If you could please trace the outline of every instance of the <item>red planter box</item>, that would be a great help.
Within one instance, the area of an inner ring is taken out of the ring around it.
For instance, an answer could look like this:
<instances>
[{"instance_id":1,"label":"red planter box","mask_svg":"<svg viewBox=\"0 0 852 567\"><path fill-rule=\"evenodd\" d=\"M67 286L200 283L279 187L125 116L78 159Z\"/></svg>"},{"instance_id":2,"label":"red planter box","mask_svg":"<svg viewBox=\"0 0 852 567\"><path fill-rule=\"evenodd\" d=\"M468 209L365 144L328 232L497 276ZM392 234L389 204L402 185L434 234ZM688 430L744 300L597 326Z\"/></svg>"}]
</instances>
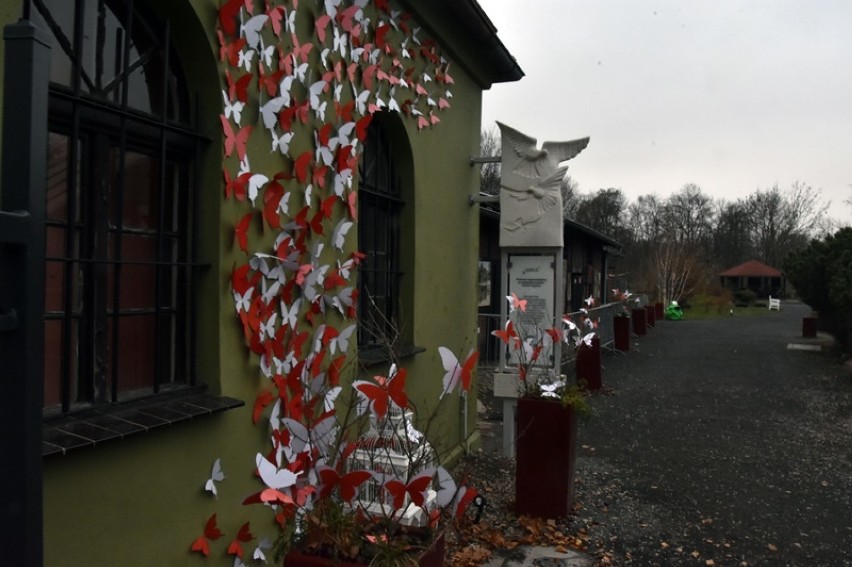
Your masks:
<instances>
[{"instance_id":1,"label":"red planter box","mask_svg":"<svg viewBox=\"0 0 852 567\"><path fill-rule=\"evenodd\" d=\"M516 427L516 470L515 509L517 514L548 518L565 517L572 512L575 494L574 484L577 437L577 418L573 408L564 406L558 401L522 398L518 400Z\"/></svg>"},{"instance_id":2,"label":"red planter box","mask_svg":"<svg viewBox=\"0 0 852 567\"><path fill-rule=\"evenodd\" d=\"M601 389L602 385L601 355L600 340L598 336L594 336L591 341L591 346L582 343L577 353L576 364L576 374L578 383L591 391L596 391Z\"/></svg>"},{"instance_id":3,"label":"red planter box","mask_svg":"<svg viewBox=\"0 0 852 567\"><path fill-rule=\"evenodd\" d=\"M659 302L654 304L655 314L656 321L657 320L663 320L664 318L664 304Z\"/></svg>"},{"instance_id":4,"label":"red planter box","mask_svg":"<svg viewBox=\"0 0 852 567\"><path fill-rule=\"evenodd\" d=\"M614 335L614 345L616 349L626 352L630 350L630 318L626 317L614 317L613 321Z\"/></svg>"},{"instance_id":5,"label":"red planter box","mask_svg":"<svg viewBox=\"0 0 852 567\"><path fill-rule=\"evenodd\" d=\"M802 336L806 338L815 338L817 335L817 317L804 317L802 324Z\"/></svg>"},{"instance_id":6,"label":"red planter box","mask_svg":"<svg viewBox=\"0 0 852 567\"><path fill-rule=\"evenodd\" d=\"M656 319L655 314L655 307L650 305L645 307L646 312L647 316L647 325L650 327L655 327L655 323Z\"/></svg>"},{"instance_id":7,"label":"red planter box","mask_svg":"<svg viewBox=\"0 0 852 567\"><path fill-rule=\"evenodd\" d=\"M641 335L643 336L647 334L647 311L642 308L637 308L632 310L631 318L633 322L633 332L637 335Z\"/></svg>"}]
</instances>

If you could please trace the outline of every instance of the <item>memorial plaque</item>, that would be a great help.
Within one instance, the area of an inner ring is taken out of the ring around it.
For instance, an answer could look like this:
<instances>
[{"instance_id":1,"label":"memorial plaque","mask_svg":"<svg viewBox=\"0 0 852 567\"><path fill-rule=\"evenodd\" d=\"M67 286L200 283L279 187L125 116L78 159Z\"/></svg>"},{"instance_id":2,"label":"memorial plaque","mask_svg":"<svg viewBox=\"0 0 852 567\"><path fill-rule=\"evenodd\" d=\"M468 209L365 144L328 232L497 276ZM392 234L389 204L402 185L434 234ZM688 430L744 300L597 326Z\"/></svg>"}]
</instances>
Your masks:
<instances>
[{"instance_id":1,"label":"memorial plaque","mask_svg":"<svg viewBox=\"0 0 852 567\"><path fill-rule=\"evenodd\" d=\"M544 329L554 326L555 308L555 272L554 267L555 257L551 255L508 255L508 291L527 301L526 311L519 316L519 321L523 324L523 336L540 336ZM542 353L537 365L552 368L554 365L552 349L547 348ZM517 353L513 353L508 362L511 367L517 364Z\"/></svg>"}]
</instances>

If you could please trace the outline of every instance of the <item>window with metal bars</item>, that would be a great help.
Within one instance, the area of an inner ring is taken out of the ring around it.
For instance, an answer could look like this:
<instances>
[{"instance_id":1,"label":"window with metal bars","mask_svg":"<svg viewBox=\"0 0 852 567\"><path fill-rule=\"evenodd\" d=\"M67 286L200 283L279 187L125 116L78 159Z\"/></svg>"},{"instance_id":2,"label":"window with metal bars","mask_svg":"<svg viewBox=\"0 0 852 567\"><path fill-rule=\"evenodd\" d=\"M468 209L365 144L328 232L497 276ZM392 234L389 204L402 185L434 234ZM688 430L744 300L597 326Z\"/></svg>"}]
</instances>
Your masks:
<instances>
[{"instance_id":1,"label":"window with metal bars","mask_svg":"<svg viewBox=\"0 0 852 567\"><path fill-rule=\"evenodd\" d=\"M399 320L400 282L403 275L400 265L400 220L404 202L401 197L400 182L394 163L392 147L381 119L374 119L368 129L360 165L359 202L359 249L367 255L359 270L359 346L361 350L382 348L397 338Z\"/></svg>"},{"instance_id":2,"label":"window with metal bars","mask_svg":"<svg viewBox=\"0 0 852 567\"><path fill-rule=\"evenodd\" d=\"M192 124L187 87L170 43L169 23L157 20L141 0L32 0L33 18L53 34L49 112L49 147L46 204L45 369L43 406L47 415L136 398L194 384L192 358L194 341L192 281L197 265L194 256L194 162L201 142Z\"/></svg>"}]
</instances>

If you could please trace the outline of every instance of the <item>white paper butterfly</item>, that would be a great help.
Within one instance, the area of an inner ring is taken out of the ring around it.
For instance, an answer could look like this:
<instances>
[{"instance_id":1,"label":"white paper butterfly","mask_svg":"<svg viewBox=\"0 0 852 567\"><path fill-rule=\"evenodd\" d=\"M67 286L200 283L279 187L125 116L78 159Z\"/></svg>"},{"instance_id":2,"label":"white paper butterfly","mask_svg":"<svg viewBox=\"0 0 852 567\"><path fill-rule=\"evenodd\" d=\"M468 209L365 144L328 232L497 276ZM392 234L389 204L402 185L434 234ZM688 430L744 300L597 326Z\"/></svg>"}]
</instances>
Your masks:
<instances>
[{"instance_id":1,"label":"white paper butterfly","mask_svg":"<svg viewBox=\"0 0 852 567\"><path fill-rule=\"evenodd\" d=\"M224 480L225 476L221 468L221 461L218 457L214 462L212 469L210 478L207 481L205 485L205 490L211 492L214 496L218 497L216 482L220 482Z\"/></svg>"}]
</instances>

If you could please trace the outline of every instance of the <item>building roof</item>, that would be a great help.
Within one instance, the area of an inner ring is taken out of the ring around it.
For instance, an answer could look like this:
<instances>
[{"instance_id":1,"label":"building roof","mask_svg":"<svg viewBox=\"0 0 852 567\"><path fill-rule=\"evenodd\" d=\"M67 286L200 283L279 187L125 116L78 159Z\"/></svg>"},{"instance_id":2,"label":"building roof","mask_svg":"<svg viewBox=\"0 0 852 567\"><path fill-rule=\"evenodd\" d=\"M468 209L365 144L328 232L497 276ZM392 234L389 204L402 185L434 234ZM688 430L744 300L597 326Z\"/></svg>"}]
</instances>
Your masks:
<instances>
[{"instance_id":1,"label":"building roof","mask_svg":"<svg viewBox=\"0 0 852 567\"><path fill-rule=\"evenodd\" d=\"M525 74L516 60L498 37L496 27L476 0L400 0L401 4L417 18L418 22L435 37L440 37L443 45L483 88L490 88L493 83L519 81Z\"/></svg>"},{"instance_id":2,"label":"building roof","mask_svg":"<svg viewBox=\"0 0 852 567\"><path fill-rule=\"evenodd\" d=\"M722 277L775 277L773 278L783 277L783 273L778 270L763 263L757 260L750 260L718 274Z\"/></svg>"},{"instance_id":3,"label":"building roof","mask_svg":"<svg viewBox=\"0 0 852 567\"><path fill-rule=\"evenodd\" d=\"M620 253L623 247L619 242L604 234L592 228L567 218L564 218L563 231L573 230L584 234L599 242L605 246L609 246L613 248L612 253ZM480 213L481 217L485 217L499 219L501 214L499 202L486 202L480 204ZM480 193L481 196L491 196L484 193Z\"/></svg>"}]
</instances>

